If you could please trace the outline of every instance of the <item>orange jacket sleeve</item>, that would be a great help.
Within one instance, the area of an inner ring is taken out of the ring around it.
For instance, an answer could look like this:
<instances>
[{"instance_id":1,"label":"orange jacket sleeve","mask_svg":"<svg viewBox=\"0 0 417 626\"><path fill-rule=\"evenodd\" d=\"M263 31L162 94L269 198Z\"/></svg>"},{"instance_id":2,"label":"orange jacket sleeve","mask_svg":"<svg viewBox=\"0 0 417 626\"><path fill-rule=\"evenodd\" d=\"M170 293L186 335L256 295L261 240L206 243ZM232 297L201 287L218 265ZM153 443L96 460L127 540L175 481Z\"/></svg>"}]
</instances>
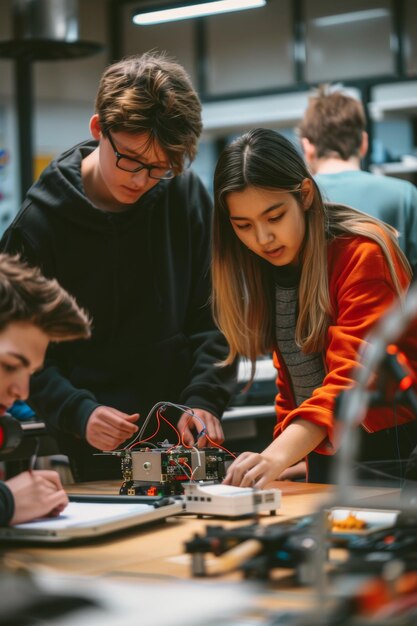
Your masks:
<instances>
[{"instance_id":1,"label":"orange jacket sleeve","mask_svg":"<svg viewBox=\"0 0 417 626\"><path fill-rule=\"evenodd\" d=\"M341 391L351 386L353 370L357 366L358 352L371 329L396 299L396 291L383 253L379 245L364 237L336 239L329 246L329 287L331 304L333 311L327 333L324 355L324 362L326 374L322 385L313 392L311 397L297 407L278 416L278 421L275 431L276 436L295 419L304 419L325 427L327 431L327 436L315 451L330 454L334 451L334 407L335 399ZM404 289L408 286L408 279L398 263L397 274ZM279 397L285 387L281 381L280 392L276 403L278 408L282 401ZM290 381L286 381L287 388Z\"/></svg>"}]
</instances>

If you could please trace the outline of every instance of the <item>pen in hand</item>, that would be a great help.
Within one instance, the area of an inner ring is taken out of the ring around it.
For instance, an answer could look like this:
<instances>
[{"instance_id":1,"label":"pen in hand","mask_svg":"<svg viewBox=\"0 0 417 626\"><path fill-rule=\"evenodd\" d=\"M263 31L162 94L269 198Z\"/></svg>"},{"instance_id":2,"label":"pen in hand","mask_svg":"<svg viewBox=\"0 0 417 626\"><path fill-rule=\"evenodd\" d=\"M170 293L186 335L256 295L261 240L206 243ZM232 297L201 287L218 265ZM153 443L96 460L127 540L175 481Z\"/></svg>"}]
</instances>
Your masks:
<instances>
[{"instance_id":1,"label":"pen in hand","mask_svg":"<svg viewBox=\"0 0 417 626\"><path fill-rule=\"evenodd\" d=\"M35 469L37 458L38 455L40 442L39 437L35 437L35 443L34 450L30 458L29 462L29 466L28 470L30 474L32 474L34 469Z\"/></svg>"}]
</instances>

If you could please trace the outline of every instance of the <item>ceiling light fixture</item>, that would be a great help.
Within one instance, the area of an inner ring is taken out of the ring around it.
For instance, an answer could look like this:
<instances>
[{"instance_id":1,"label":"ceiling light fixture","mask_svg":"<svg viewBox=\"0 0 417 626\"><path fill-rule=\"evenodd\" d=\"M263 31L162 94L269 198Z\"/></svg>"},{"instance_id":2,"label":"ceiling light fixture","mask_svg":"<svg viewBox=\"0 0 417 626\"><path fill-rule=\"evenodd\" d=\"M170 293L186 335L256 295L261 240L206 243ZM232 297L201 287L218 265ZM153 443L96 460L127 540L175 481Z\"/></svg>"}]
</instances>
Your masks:
<instances>
[{"instance_id":1,"label":"ceiling light fixture","mask_svg":"<svg viewBox=\"0 0 417 626\"><path fill-rule=\"evenodd\" d=\"M182 3L176 6L167 7L158 9L136 10L132 18L133 22L137 25L152 25L165 22L193 18L234 11L239 11L254 8L258 8L266 5L266 0L206 0L195 4L188 4Z\"/></svg>"},{"instance_id":2,"label":"ceiling light fixture","mask_svg":"<svg viewBox=\"0 0 417 626\"><path fill-rule=\"evenodd\" d=\"M349 23L385 18L390 15L389 11L385 9L371 9L367 10L361 10L331 15L324 16L313 19L314 25L318 27L326 27L342 25Z\"/></svg>"}]
</instances>

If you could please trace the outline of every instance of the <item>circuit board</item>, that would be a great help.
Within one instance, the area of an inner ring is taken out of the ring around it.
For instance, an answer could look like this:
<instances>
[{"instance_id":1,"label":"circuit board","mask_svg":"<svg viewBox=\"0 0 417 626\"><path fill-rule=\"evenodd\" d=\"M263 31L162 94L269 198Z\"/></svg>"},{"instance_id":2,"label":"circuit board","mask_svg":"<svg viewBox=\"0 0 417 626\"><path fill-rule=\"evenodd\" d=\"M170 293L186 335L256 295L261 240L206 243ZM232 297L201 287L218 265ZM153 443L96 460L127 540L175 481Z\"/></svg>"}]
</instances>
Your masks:
<instances>
[{"instance_id":1,"label":"circuit board","mask_svg":"<svg viewBox=\"0 0 417 626\"><path fill-rule=\"evenodd\" d=\"M183 483L193 480L198 481L221 482L225 476L228 464L233 460L232 456L222 450L215 448L207 448L201 449L177 446L168 448L144 448L137 450L126 450L120 453L123 482L119 494L128 495L183 495Z\"/></svg>"}]
</instances>

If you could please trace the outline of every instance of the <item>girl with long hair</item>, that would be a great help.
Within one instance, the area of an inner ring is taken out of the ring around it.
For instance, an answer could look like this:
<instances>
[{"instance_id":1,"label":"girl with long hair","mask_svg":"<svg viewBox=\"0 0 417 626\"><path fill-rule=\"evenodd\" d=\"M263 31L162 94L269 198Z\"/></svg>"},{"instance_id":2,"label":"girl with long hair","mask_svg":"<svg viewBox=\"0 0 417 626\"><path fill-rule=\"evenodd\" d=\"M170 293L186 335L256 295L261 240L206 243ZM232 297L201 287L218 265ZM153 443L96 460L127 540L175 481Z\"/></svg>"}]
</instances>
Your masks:
<instances>
[{"instance_id":1,"label":"girl with long hair","mask_svg":"<svg viewBox=\"0 0 417 626\"><path fill-rule=\"evenodd\" d=\"M223 365L231 364L238 355L251 360L253 374L257 357L272 352L278 372L276 405L277 419L272 443L261 453L244 452L231 464L225 479L226 484L263 487L272 480L285 477L287 468L307 458L309 482L329 482L330 457L336 452L334 413L334 404L338 395L352 384L352 372L357 364L359 348L372 327L390 305L405 294L411 278L410 266L397 244L396 231L378 220L346 206L325 204L317 186L294 145L274 130L254 129L234 141L221 154L214 176L214 195L215 201L212 256L213 308L216 321L229 342L229 354ZM413 415L406 407L370 409L362 425L364 436L361 457L372 459L397 455L397 447L405 458L413 447L409 429Z\"/></svg>"}]
</instances>

